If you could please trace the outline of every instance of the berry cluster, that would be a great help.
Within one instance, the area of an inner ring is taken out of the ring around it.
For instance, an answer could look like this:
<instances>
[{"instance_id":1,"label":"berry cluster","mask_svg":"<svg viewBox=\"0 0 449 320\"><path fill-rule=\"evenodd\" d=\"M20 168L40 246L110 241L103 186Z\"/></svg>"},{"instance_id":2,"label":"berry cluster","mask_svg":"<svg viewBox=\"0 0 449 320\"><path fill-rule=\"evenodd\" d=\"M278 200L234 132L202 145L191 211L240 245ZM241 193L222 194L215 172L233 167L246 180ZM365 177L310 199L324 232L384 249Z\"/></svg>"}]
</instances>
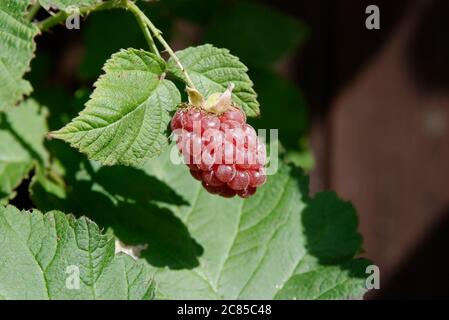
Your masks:
<instances>
[{"instance_id":1,"label":"berry cluster","mask_svg":"<svg viewBox=\"0 0 449 320\"><path fill-rule=\"evenodd\" d=\"M265 144L260 140L252 126L248 125L244 113L236 107L232 107L227 111L220 115L206 112L199 108L190 106L178 109L171 122L171 128L177 138L177 147L182 154L192 176L201 182L208 192L226 197L232 197L236 195L246 198L256 193L256 188L265 183L266 177L264 166L266 159L266 151Z\"/></svg>"}]
</instances>

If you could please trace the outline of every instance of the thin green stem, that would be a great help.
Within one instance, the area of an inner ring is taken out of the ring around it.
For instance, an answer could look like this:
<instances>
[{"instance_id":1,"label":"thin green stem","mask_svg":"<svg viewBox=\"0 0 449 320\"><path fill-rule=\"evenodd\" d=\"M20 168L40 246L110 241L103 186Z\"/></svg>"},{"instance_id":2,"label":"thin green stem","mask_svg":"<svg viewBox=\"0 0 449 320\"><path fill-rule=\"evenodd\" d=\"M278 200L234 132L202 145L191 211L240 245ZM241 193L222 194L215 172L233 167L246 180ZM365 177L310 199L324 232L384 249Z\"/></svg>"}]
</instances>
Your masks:
<instances>
[{"instance_id":1,"label":"thin green stem","mask_svg":"<svg viewBox=\"0 0 449 320\"><path fill-rule=\"evenodd\" d=\"M136 19L138 23L152 52L158 56L161 57L160 53L146 24L144 19L145 15L143 14L141 10L135 10L135 6L129 6L130 2L127 2L127 8L132 12Z\"/></svg>"},{"instance_id":2,"label":"thin green stem","mask_svg":"<svg viewBox=\"0 0 449 320\"><path fill-rule=\"evenodd\" d=\"M65 20L68 16L66 13L61 11L61 12L58 13L52 16L47 18L44 20L37 23L37 27L42 31L47 31L52 27L60 23Z\"/></svg>"},{"instance_id":3,"label":"thin green stem","mask_svg":"<svg viewBox=\"0 0 449 320\"><path fill-rule=\"evenodd\" d=\"M158 29L155 26L143 12L132 2L128 0L127 3L127 7L131 10L138 12L152 33L154 37L158 40L167 52L173 59L180 69L183 74L187 84L191 89L196 89L190 77L185 69L179 59L169 45L162 36L162 32Z\"/></svg>"},{"instance_id":4,"label":"thin green stem","mask_svg":"<svg viewBox=\"0 0 449 320\"><path fill-rule=\"evenodd\" d=\"M28 21L32 21L40 9L41 7L39 3L40 2L35 2L30 8L28 12L26 17Z\"/></svg>"}]
</instances>

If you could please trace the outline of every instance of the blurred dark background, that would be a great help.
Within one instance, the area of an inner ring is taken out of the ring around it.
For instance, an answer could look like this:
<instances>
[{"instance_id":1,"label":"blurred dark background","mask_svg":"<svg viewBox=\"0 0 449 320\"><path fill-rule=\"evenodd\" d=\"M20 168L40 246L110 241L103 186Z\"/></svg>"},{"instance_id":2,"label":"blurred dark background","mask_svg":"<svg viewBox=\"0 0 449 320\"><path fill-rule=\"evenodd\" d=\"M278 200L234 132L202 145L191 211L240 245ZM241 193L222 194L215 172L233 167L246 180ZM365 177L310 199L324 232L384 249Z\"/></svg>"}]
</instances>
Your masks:
<instances>
[{"instance_id":1,"label":"blurred dark background","mask_svg":"<svg viewBox=\"0 0 449 320\"><path fill-rule=\"evenodd\" d=\"M253 121L254 126L265 128L279 128L281 140L290 159L310 171L312 192L330 188L355 205L360 219L360 231L363 235L365 254L379 266L381 271L381 289L372 291L366 297L373 299L398 298L449 298L449 180L449 0L317 0L313 1L297 0L246 1L160 0L142 4L143 9L167 35L176 49L205 42L228 48L248 66L261 102L262 118ZM122 47L147 47L132 15L113 11L92 14L81 26L80 30L68 30L61 26L38 38L38 50L29 77L35 88L34 97L52 110L49 129L59 128L81 109L106 59ZM380 8L380 30L369 30L365 27L366 7L374 4ZM40 12L38 18L47 16Z\"/></svg>"}]
</instances>

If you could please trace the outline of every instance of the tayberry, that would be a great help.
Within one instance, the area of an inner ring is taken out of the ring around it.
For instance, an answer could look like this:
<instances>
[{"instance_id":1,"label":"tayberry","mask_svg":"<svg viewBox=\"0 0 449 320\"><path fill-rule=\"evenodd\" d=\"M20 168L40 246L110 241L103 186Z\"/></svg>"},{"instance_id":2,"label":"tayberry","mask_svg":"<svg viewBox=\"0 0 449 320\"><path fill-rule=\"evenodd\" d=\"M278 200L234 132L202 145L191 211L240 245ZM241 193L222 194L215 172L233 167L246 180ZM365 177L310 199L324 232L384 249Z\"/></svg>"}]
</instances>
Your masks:
<instances>
[{"instance_id":1,"label":"tayberry","mask_svg":"<svg viewBox=\"0 0 449 320\"><path fill-rule=\"evenodd\" d=\"M243 198L248 198L256 193L256 188L265 183L266 175L264 168L266 160L266 153L265 144L258 138L254 128L247 124L245 115L240 109L233 106L221 113L207 112L198 107L192 106L179 108L171 120L171 128L177 136L177 146L184 158L192 176L196 179L201 181L203 186L208 192L228 198L238 195Z\"/></svg>"}]
</instances>

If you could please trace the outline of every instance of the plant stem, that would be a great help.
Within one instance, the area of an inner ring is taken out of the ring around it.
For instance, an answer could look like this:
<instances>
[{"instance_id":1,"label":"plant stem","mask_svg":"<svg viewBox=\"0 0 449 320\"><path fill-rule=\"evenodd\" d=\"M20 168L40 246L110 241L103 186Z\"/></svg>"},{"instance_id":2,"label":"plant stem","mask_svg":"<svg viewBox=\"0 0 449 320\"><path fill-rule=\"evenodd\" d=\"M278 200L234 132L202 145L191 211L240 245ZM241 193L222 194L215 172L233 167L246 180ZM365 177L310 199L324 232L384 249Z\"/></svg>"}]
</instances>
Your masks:
<instances>
[{"instance_id":1,"label":"plant stem","mask_svg":"<svg viewBox=\"0 0 449 320\"><path fill-rule=\"evenodd\" d=\"M126 8L130 10L132 12L136 19L139 25L152 52L158 56L161 57L159 51L145 22L144 18L145 16L141 10L136 6L130 6L130 2L126 2Z\"/></svg>"},{"instance_id":2,"label":"plant stem","mask_svg":"<svg viewBox=\"0 0 449 320\"><path fill-rule=\"evenodd\" d=\"M32 21L40 9L41 7L39 3L40 2L35 2L30 8L26 17L28 21Z\"/></svg>"},{"instance_id":3,"label":"plant stem","mask_svg":"<svg viewBox=\"0 0 449 320\"><path fill-rule=\"evenodd\" d=\"M187 84L191 89L196 89L190 77L185 69L179 59L169 45L162 36L162 32L154 26L154 25L144 13L132 2L128 0L127 7L131 10L136 11L142 18L153 34L155 38L159 41L164 48L177 64L183 74Z\"/></svg>"}]
</instances>

